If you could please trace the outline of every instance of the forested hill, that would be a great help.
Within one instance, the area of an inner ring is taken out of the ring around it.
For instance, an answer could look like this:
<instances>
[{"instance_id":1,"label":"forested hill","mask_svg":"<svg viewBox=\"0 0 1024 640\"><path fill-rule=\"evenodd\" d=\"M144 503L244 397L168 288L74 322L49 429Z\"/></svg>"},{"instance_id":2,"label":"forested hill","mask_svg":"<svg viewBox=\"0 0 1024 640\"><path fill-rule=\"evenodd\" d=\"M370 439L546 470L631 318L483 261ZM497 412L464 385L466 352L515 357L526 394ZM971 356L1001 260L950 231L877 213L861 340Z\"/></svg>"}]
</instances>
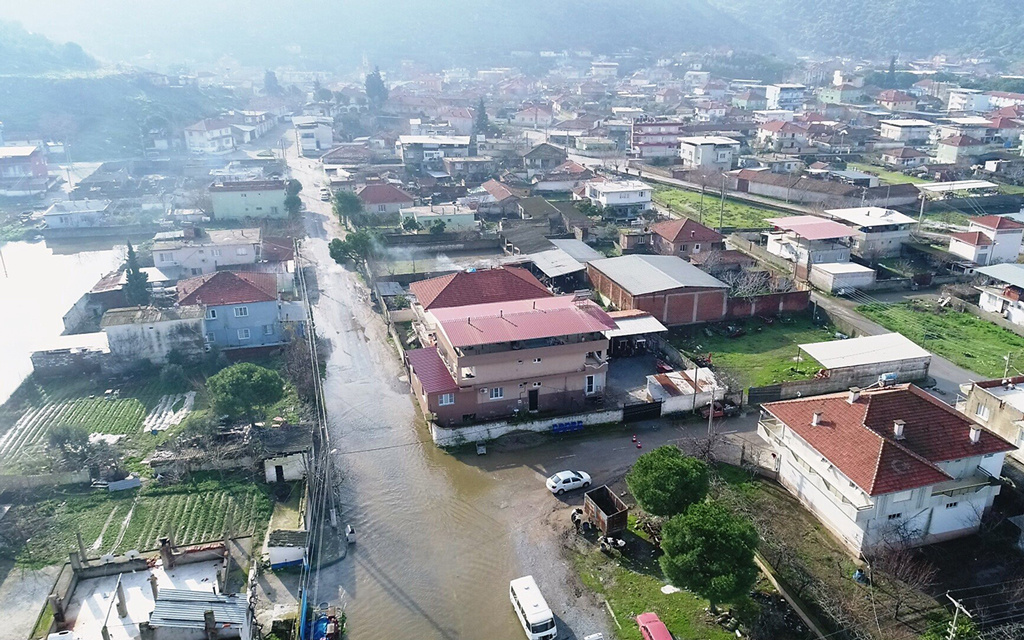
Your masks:
<instances>
[{"instance_id":1,"label":"forested hill","mask_svg":"<svg viewBox=\"0 0 1024 640\"><path fill-rule=\"evenodd\" d=\"M57 44L43 36L26 31L18 24L0 21L0 74L34 74L50 72L88 70L96 67L96 61L78 45L74 43Z\"/></svg>"},{"instance_id":2,"label":"forested hill","mask_svg":"<svg viewBox=\"0 0 1024 640\"><path fill-rule=\"evenodd\" d=\"M775 41L783 49L829 54L883 57L896 53L911 55L927 55L942 52L1000 54L1024 60L1024 3L1018 0L862 0L711 0L719 9Z\"/></svg>"}]
</instances>

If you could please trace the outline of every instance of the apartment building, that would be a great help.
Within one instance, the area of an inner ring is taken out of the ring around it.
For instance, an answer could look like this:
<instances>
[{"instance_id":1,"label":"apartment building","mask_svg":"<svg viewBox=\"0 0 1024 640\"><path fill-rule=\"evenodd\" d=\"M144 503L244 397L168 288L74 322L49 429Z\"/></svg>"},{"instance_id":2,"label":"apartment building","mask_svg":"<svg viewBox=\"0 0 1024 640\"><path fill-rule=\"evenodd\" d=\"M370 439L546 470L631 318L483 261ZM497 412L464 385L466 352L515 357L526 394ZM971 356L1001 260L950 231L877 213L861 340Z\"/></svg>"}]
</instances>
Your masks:
<instances>
[{"instance_id":1,"label":"apartment building","mask_svg":"<svg viewBox=\"0 0 1024 640\"><path fill-rule=\"evenodd\" d=\"M687 169L708 169L722 171L732 170L734 161L740 150L740 142L731 138L720 136L690 136L679 138L680 152L683 167Z\"/></svg>"}]
</instances>

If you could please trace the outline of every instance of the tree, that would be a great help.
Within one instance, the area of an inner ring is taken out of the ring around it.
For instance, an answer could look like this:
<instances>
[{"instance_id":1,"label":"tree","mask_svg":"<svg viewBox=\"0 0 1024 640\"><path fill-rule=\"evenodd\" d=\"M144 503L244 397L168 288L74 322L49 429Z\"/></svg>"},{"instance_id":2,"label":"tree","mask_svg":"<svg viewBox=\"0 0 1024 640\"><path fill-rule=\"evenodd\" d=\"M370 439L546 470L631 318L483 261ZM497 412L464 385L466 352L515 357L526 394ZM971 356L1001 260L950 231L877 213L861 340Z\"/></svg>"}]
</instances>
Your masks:
<instances>
[{"instance_id":1,"label":"tree","mask_svg":"<svg viewBox=\"0 0 1024 640\"><path fill-rule=\"evenodd\" d=\"M293 178L289 180L286 185L286 195L297 195L301 192L303 187L302 183L298 180Z\"/></svg>"},{"instance_id":2,"label":"tree","mask_svg":"<svg viewBox=\"0 0 1024 640\"><path fill-rule=\"evenodd\" d=\"M444 233L446 228L446 223L442 220L435 220L432 224L429 229L430 233L436 235L440 235Z\"/></svg>"},{"instance_id":3,"label":"tree","mask_svg":"<svg viewBox=\"0 0 1024 640\"><path fill-rule=\"evenodd\" d=\"M668 516L684 512L689 505L697 503L706 497L710 484L708 468L705 463L695 458L685 456L679 448L671 445L665 445L640 456L634 464L626 479L627 486L642 508L653 515Z\"/></svg>"},{"instance_id":4,"label":"tree","mask_svg":"<svg viewBox=\"0 0 1024 640\"><path fill-rule=\"evenodd\" d=\"M49 446L62 460L80 468L85 462L88 457L89 441L89 432L84 427L65 424L59 424L52 427L47 435Z\"/></svg>"},{"instance_id":5,"label":"tree","mask_svg":"<svg viewBox=\"0 0 1024 640\"><path fill-rule=\"evenodd\" d=\"M314 80L313 89L313 97L315 101L322 102L326 102L332 100L333 96L333 91L322 86L319 80Z\"/></svg>"},{"instance_id":6,"label":"tree","mask_svg":"<svg viewBox=\"0 0 1024 640\"><path fill-rule=\"evenodd\" d=\"M486 111L483 98L481 96L477 107L473 129L473 132L477 134L486 136L489 132L491 127L488 115Z\"/></svg>"},{"instance_id":7,"label":"tree","mask_svg":"<svg viewBox=\"0 0 1024 640\"><path fill-rule=\"evenodd\" d=\"M754 558L759 536L749 520L735 514L722 504L712 501L695 504L684 514L673 517L662 528L662 549L664 553L660 561L663 572L673 585L685 588L708 599L714 612L718 603L733 601L746 595L756 582L758 571Z\"/></svg>"},{"instance_id":8,"label":"tree","mask_svg":"<svg viewBox=\"0 0 1024 640\"><path fill-rule=\"evenodd\" d=\"M275 72L271 70L266 70L264 78L264 92L268 95L281 95L282 89L279 83Z\"/></svg>"},{"instance_id":9,"label":"tree","mask_svg":"<svg viewBox=\"0 0 1024 640\"><path fill-rule=\"evenodd\" d=\"M132 245L129 240L127 247L126 283L124 287L124 294L126 302L130 305L144 305L148 304L150 297L150 292L148 286L148 274L141 272L137 256Z\"/></svg>"},{"instance_id":10,"label":"tree","mask_svg":"<svg viewBox=\"0 0 1024 640\"><path fill-rule=\"evenodd\" d=\"M359 230L348 235L345 240L333 239L329 244L329 253L332 259L339 263L349 260L363 260L371 258L378 252L379 244L377 237L368 230Z\"/></svg>"},{"instance_id":11,"label":"tree","mask_svg":"<svg viewBox=\"0 0 1024 640\"><path fill-rule=\"evenodd\" d=\"M383 80L379 67L375 67L374 71L366 76L365 81L365 89L366 95L372 105L377 108L383 105L388 99L389 91Z\"/></svg>"},{"instance_id":12,"label":"tree","mask_svg":"<svg viewBox=\"0 0 1024 640\"><path fill-rule=\"evenodd\" d=\"M402 227L405 231L414 232L422 229L422 225L413 217L410 216L405 218L402 223Z\"/></svg>"},{"instance_id":13,"label":"tree","mask_svg":"<svg viewBox=\"0 0 1024 640\"><path fill-rule=\"evenodd\" d=\"M284 394L284 381L277 372L251 363L239 363L224 369L208 379L207 384L213 406L220 412L232 417L244 417L252 426L261 412L281 399Z\"/></svg>"},{"instance_id":14,"label":"tree","mask_svg":"<svg viewBox=\"0 0 1024 640\"><path fill-rule=\"evenodd\" d=\"M335 193L333 203L333 208L334 212L344 224L348 224L348 219L363 212L363 203L353 192L341 190Z\"/></svg>"},{"instance_id":15,"label":"tree","mask_svg":"<svg viewBox=\"0 0 1024 640\"><path fill-rule=\"evenodd\" d=\"M888 88L896 88L897 83L896 80L896 57L897 56L893 55L890 60L888 72L886 79L885 86Z\"/></svg>"},{"instance_id":16,"label":"tree","mask_svg":"<svg viewBox=\"0 0 1024 640\"><path fill-rule=\"evenodd\" d=\"M301 198L297 195L287 195L284 201L284 205L286 210L290 216L297 216L302 208L302 203Z\"/></svg>"}]
</instances>

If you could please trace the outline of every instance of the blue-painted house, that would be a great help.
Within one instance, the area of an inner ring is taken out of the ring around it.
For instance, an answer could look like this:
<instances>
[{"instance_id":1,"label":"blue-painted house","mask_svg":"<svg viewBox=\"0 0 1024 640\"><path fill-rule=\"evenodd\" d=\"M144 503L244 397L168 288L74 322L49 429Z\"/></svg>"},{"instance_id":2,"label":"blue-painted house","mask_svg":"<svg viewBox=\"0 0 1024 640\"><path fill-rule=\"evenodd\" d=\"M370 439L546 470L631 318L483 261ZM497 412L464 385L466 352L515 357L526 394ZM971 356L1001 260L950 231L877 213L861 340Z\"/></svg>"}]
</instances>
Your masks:
<instances>
[{"instance_id":1,"label":"blue-painted house","mask_svg":"<svg viewBox=\"0 0 1024 640\"><path fill-rule=\"evenodd\" d=\"M276 276L270 273L220 271L179 281L177 288L179 305L201 305L205 308L204 335L206 344L222 349L252 348L279 345L289 341L290 335L282 322L282 306L289 304L279 301Z\"/></svg>"}]
</instances>

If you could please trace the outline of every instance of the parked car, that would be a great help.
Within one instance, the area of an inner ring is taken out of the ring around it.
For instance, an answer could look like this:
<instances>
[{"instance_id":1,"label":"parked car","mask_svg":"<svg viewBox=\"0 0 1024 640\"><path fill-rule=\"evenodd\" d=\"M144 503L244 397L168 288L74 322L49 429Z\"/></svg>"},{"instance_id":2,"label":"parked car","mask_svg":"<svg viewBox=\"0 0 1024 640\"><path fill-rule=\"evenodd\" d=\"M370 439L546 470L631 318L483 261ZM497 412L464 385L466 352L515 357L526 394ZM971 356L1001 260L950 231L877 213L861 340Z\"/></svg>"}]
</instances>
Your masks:
<instances>
[{"instance_id":1,"label":"parked car","mask_svg":"<svg viewBox=\"0 0 1024 640\"><path fill-rule=\"evenodd\" d=\"M731 400L727 400L723 401L714 401L714 418L731 417L740 414L740 407ZM703 418L708 418L710 410L709 406L705 406L701 408L701 414Z\"/></svg>"},{"instance_id":2,"label":"parked car","mask_svg":"<svg viewBox=\"0 0 1024 640\"><path fill-rule=\"evenodd\" d=\"M641 635L644 640L674 640L666 626L658 617L655 613L648 612L638 615L636 619Z\"/></svg>"},{"instance_id":3,"label":"parked car","mask_svg":"<svg viewBox=\"0 0 1024 640\"><path fill-rule=\"evenodd\" d=\"M546 486L554 494L561 495L566 491L589 487L591 483L591 475L581 471L564 470L556 473L546 480Z\"/></svg>"},{"instance_id":4,"label":"parked car","mask_svg":"<svg viewBox=\"0 0 1024 640\"><path fill-rule=\"evenodd\" d=\"M330 189L326 187L322 187L319 192L319 196L321 201L329 201L332 197L332 193Z\"/></svg>"}]
</instances>

